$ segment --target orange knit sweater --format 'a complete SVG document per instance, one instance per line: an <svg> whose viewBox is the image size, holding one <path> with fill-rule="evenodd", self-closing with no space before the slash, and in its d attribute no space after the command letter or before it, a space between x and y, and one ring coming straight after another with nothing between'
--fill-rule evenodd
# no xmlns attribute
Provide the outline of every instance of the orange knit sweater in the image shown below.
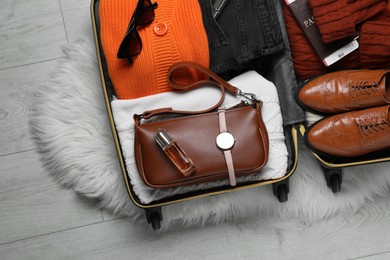
<svg viewBox="0 0 390 260"><path fill-rule="evenodd" d="M100 26L100 37L103 50L106 59L109 75L114 87L118 99L131 99L173 90L167 84L167 71L171 65L180 61L192 61L209 68L209 53L207 37L202 20L202 16L198 0L158 0L158 6L155 10L155 18L153 22L145 27L137 27L138 32L142 41L142 52L133 58L134 64L130 65L128 61L117 58L117 52L135 8L139 0L101 0L99 8ZM166 26L167 31L163 33L156 33L156 25ZM191 76L198 80L203 79L203 75L192 72Z"/></svg>

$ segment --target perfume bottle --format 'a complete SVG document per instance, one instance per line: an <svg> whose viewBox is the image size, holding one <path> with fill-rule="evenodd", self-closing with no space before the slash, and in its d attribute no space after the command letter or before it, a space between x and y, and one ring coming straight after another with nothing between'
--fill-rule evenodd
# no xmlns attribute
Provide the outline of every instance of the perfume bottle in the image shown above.
<svg viewBox="0 0 390 260"><path fill-rule="evenodd" d="M162 149L170 160L176 167L184 176L188 176L195 171L195 166L193 162L187 155L179 146L176 141L171 138L164 129L157 129L155 132L155 139L158 144Z"/></svg>

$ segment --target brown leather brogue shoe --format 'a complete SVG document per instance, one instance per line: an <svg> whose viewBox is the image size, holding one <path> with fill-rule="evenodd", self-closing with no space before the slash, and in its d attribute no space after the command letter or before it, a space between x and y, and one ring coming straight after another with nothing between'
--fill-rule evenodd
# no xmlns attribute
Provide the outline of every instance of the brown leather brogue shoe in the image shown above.
<svg viewBox="0 0 390 260"><path fill-rule="evenodd" d="M328 117L321 120L309 127L305 134L305 143L311 150L320 154L343 157L355 157L390 148L390 116L389 111L390 107L389 105L357 111L353 111Z"/></svg>
<svg viewBox="0 0 390 260"><path fill-rule="evenodd" d="M319 112L325 114L333 114L379 106L390 104L390 70L344 70L323 75L310 81L299 90L298 97L298 103L305 109L309 111Z"/></svg>

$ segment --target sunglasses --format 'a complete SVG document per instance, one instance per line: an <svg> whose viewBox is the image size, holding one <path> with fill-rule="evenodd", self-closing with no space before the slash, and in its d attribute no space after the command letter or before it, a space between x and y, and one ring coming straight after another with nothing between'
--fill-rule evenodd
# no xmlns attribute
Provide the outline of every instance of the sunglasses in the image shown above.
<svg viewBox="0 0 390 260"><path fill-rule="evenodd" d="M152 4L150 0L139 0L135 10L129 24L125 35L118 50L117 58L122 59L127 59L131 65L133 62L132 58L140 53L142 49L142 42L138 32L137 31L137 26L144 26L149 24L153 21L155 17L154 10L158 6L156 2Z"/></svg>

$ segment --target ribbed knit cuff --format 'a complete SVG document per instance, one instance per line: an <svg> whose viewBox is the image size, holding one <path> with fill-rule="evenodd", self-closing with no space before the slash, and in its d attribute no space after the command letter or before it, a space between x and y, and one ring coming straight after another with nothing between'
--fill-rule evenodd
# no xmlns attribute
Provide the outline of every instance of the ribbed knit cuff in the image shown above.
<svg viewBox="0 0 390 260"><path fill-rule="evenodd" d="M347 0L309 0L310 5L318 27L321 34L322 39L325 43L329 43L333 41L341 39L346 37L355 35L355 23L350 10Z"/></svg>
<svg viewBox="0 0 390 260"><path fill-rule="evenodd" d="M355 24L358 24L365 21L374 16L380 13L386 9L387 8L387 4L386 0L348 0L348 1Z"/></svg>
<svg viewBox="0 0 390 260"><path fill-rule="evenodd" d="M360 46L359 50L360 60L360 66L363 68L369 68L373 69L380 68L385 68L390 66L390 21L367 21L362 25L360 35Z"/></svg>

